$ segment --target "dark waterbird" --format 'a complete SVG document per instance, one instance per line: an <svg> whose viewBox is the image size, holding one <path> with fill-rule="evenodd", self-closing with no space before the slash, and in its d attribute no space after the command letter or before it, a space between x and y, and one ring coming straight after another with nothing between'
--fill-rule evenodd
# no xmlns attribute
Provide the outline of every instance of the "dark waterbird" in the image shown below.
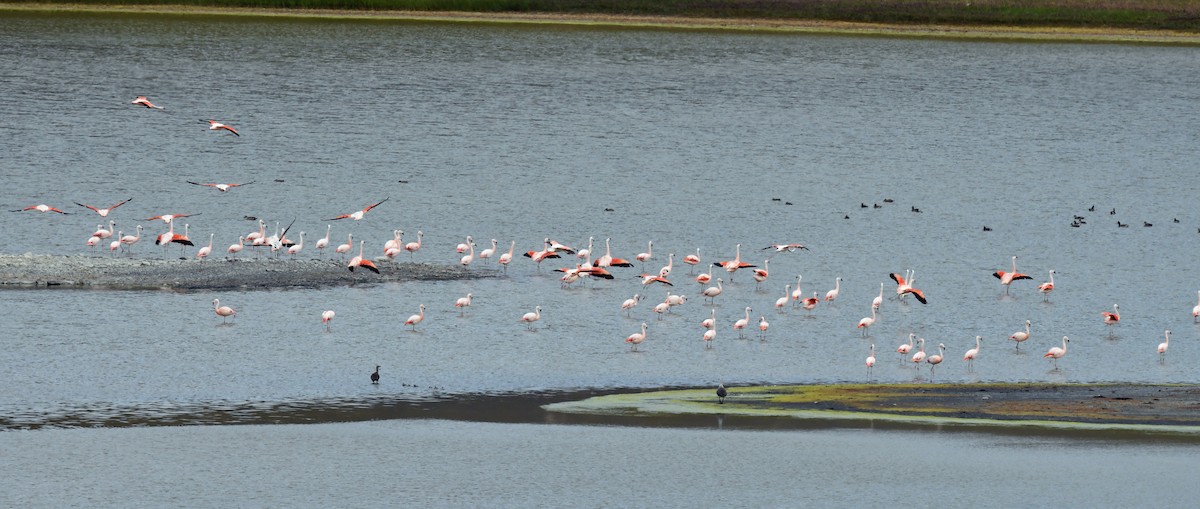
<svg viewBox="0 0 1200 509"><path fill-rule="evenodd" d="M719 404L723 404L725 399L727 395L727 391L723 384L719 384L716 390L716 394L718 398Z"/></svg>
<svg viewBox="0 0 1200 509"><path fill-rule="evenodd" d="M372 384L378 384L380 379L380 375L379 370L381 366L377 365L374 372L370 375L370 379Z"/></svg>

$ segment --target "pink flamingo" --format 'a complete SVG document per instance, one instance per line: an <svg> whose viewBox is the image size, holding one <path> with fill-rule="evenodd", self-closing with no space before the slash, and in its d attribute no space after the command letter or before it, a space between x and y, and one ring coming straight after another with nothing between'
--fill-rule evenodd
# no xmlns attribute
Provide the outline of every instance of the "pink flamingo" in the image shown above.
<svg viewBox="0 0 1200 509"><path fill-rule="evenodd" d="M739 338L744 338L744 334L743 329L748 325L750 318L749 316L752 309L749 307L745 307L745 318L739 319L733 324L732 328L739 331Z"/></svg>
<svg viewBox="0 0 1200 509"><path fill-rule="evenodd" d="M136 228L137 235L127 235L119 236L119 242L124 245L129 246L130 251L133 244L139 243L143 228L141 225L137 225Z"/></svg>
<svg viewBox="0 0 1200 509"><path fill-rule="evenodd" d="M769 259L764 261L764 268L756 268L752 273L752 277L756 282L756 290L760 288L761 282L765 281L769 276Z"/></svg>
<svg viewBox="0 0 1200 509"><path fill-rule="evenodd" d="M44 213L49 212L55 212L60 214L69 215L70 213L65 212L57 208L42 204L37 205L30 206L20 209L11 210L14 212L27 211L35 211Z"/></svg>
<svg viewBox="0 0 1200 509"><path fill-rule="evenodd" d="M1055 270L1049 270L1049 281L1041 284L1036 289L1043 294L1044 301L1048 301L1048 297L1050 293L1054 290L1055 285L1054 278Z"/></svg>
<svg viewBox="0 0 1200 509"><path fill-rule="evenodd" d="M871 307L877 310L882 305L883 299L884 283L881 282L879 295L872 300Z"/></svg>
<svg viewBox="0 0 1200 509"><path fill-rule="evenodd" d="M302 250L304 246L304 242L305 232L301 231L299 234L299 242L288 247L287 251L286 251L288 255L293 256L299 254Z"/></svg>
<svg viewBox="0 0 1200 509"><path fill-rule="evenodd" d="M641 325L641 333L634 333L628 336L624 341L631 344L631 351L636 351L638 346L645 340L648 325L644 321Z"/></svg>
<svg viewBox="0 0 1200 509"><path fill-rule="evenodd" d="M1113 326L1120 321L1119 309L1117 304L1113 304L1113 312L1103 312L1101 313L1103 321L1109 328L1109 337L1113 338Z"/></svg>
<svg viewBox="0 0 1200 509"><path fill-rule="evenodd" d="M861 319L857 325L857 328L862 329L862 333L863 337L867 337L868 333L868 329L876 322L876 310L872 308L871 313L873 314L869 317L865 317Z"/></svg>
<svg viewBox="0 0 1200 509"><path fill-rule="evenodd" d="M979 352L981 345L981 336L976 335L976 344L975 348L968 350L964 355L963 360L968 361L968 370L973 369L973 361L977 356Z"/></svg>
<svg viewBox="0 0 1200 509"><path fill-rule="evenodd" d="M597 259L595 265L599 267L632 267L632 263L629 261L624 259L611 256L610 242L610 238L606 238L605 243L605 249L606 247L605 255Z"/></svg>
<svg viewBox="0 0 1200 509"><path fill-rule="evenodd" d="M476 243L472 242L468 244L469 254L468 254L460 258L460 264L465 268L469 268L469 266L473 261L475 257L475 253L474 249Z"/></svg>
<svg viewBox="0 0 1200 509"><path fill-rule="evenodd" d="M352 233L348 234L348 239L347 243L338 245L335 249L335 252L340 254L344 256L345 254L349 253L352 248L353 242L353 237Z"/></svg>
<svg viewBox="0 0 1200 509"><path fill-rule="evenodd" d="M327 231L326 236L320 239L316 242L315 247L323 257L323 252L328 246L330 242L331 224L327 225Z"/></svg>
<svg viewBox="0 0 1200 509"><path fill-rule="evenodd" d="M456 252L460 254L465 253L468 249L469 245L474 244L473 236L467 234L465 241L462 243L457 244L456 248Z"/></svg>
<svg viewBox="0 0 1200 509"><path fill-rule="evenodd" d="M839 277L835 277L835 288L827 292L825 296L824 301L831 302L837 299L840 293L840 284L843 278Z"/></svg>
<svg viewBox="0 0 1200 509"><path fill-rule="evenodd" d="M150 109L164 109L163 107L155 105L145 96L139 96L132 100L130 104L135 104L143 106Z"/></svg>
<svg viewBox="0 0 1200 509"><path fill-rule="evenodd" d="M642 297L638 294L635 293L633 297L624 301L621 305L621 309L626 311L627 316L631 316L629 311L636 306Z"/></svg>
<svg viewBox="0 0 1200 509"><path fill-rule="evenodd" d="M940 343L938 344L939 353L929 356L926 361L931 365L930 369L931 377L934 373L935 367L942 362L943 358L943 353L946 348L944 344Z"/></svg>
<svg viewBox="0 0 1200 509"><path fill-rule="evenodd" d="M414 333L416 330L416 325L422 322L425 318L425 305L420 303L418 314L412 315L404 322L404 326L411 326Z"/></svg>
<svg viewBox="0 0 1200 509"><path fill-rule="evenodd" d="M1200 291L1198 291L1198 304L1194 307L1192 311L1193 317L1195 323L1200 317Z"/></svg>
<svg viewBox="0 0 1200 509"><path fill-rule="evenodd" d="M911 351L914 346L914 340L916 335L910 332L908 339L908 343L899 345L896 350L900 356L901 362L902 362L907 354Z"/></svg>
<svg viewBox="0 0 1200 509"><path fill-rule="evenodd" d="M1063 336L1061 349L1060 347L1051 347L1043 357L1046 358L1052 358L1054 365L1054 369L1058 371L1057 360L1066 355L1067 351L1067 345L1069 341L1068 336Z"/></svg>
<svg viewBox="0 0 1200 509"><path fill-rule="evenodd" d="M515 247L515 240L510 242L510 249L499 257L498 263L504 267L504 271L506 272L508 266L512 259Z"/></svg>
<svg viewBox="0 0 1200 509"><path fill-rule="evenodd" d="M814 290L812 296L813 297L805 298L800 300L802 309L806 310L811 312L817 306L820 301L817 297L817 291Z"/></svg>
<svg viewBox="0 0 1200 509"><path fill-rule="evenodd" d="M187 183L195 185L213 188L223 193L229 191L230 189L255 183L254 181L242 183L202 183L188 180Z"/></svg>
<svg viewBox="0 0 1200 509"><path fill-rule="evenodd" d="M380 272L377 266L370 260L363 258L363 252L365 241L360 240L360 251L359 255L351 259L348 263L347 267L349 271L353 272L356 267L361 267L371 271L379 275Z"/></svg>
<svg viewBox="0 0 1200 509"><path fill-rule="evenodd" d="M360 210L350 213L340 215L328 220L339 220L349 218L355 220L360 220L364 217L365 213L385 202L391 197L389 197L373 204L367 206Z"/></svg>
<svg viewBox="0 0 1200 509"><path fill-rule="evenodd" d="M710 287L704 290L702 294L705 298L711 301L715 307L715 297L721 294L723 290L722 284L723 280L722 278L718 278L716 287Z"/></svg>
<svg viewBox="0 0 1200 509"><path fill-rule="evenodd" d="M703 273L696 275L694 279L698 284L703 285L709 283L712 279L712 266L710 265L707 273Z"/></svg>
<svg viewBox="0 0 1200 509"><path fill-rule="evenodd" d="M534 312L527 313L522 316L519 321L527 324L527 328L530 330L534 330L533 323L541 319L541 313L542 309L540 306L536 306Z"/></svg>
<svg viewBox="0 0 1200 509"><path fill-rule="evenodd" d="M992 275L999 279L1002 285L1006 286L1006 294L1008 294L1011 282L1015 280L1032 279L1031 277L1025 274L1018 273L1016 267L1016 262L1017 256L1012 256L1012 272L997 271Z"/></svg>
<svg viewBox="0 0 1200 509"><path fill-rule="evenodd" d="M687 255L683 258L683 262L691 266L689 273L691 275L694 271L694 267L701 262L700 254L700 250L701 249L697 248L696 253Z"/></svg>
<svg viewBox="0 0 1200 509"><path fill-rule="evenodd" d="M225 130L235 135L240 137L240 133L234 128L230 126L215 120L202 120L200 121L209 123L209 130Z"/></svg>
<svg viewBox="0 0 1200 509"><path fill-rule="evenodd" d="M227 254L235 254L239 253L244 249L245 237L243 236L239 236L238 243L230 245L227 249Z"/></svg>
<svg viewBox="0 0 1200 509"><path fill-rule="evenodd" d="M460 317L464 316L466 308L471 306L472 302L473 294L469 292L465 297L461 297L457 299L454 305L455 307L460 309Z"/></svg>
<svg viewBox="0 0 1200 509"><path fill-rule="evenodd" d="M875 345L872 343L870 346L870 352L869 356L865 360L865 364L868 370L868 376L869 378L871 373L876 361L875 354Z"/></svg>
<svg viewBox="0 0 1200 509"><path fill-rule="evenodd" d="M1023 342L1029 339L1031 332L1030 328L1031 326L1031 320L1026 320L1026 327L1024 331L1018 331L1009 336L1009 340L1010 339L1016 342L1016 349L1020 350L1019 349L1019 345Z"/></svg>
<svg viewBox="0 0 1200 509"><path fill-rule="evenodd" d="M422 245L423 231L418 230L417 235L417 241L408 243L403 246L404 250L410 253L410 259L412 258L412 254L421 249Z"/></svg>
<svg viewBox="0 0 1200 509"><path fill-rule="evenodd" d="M236 315L236 311L230 307L220 305L219 299L213 299L213 305L215 314L223 318L223 323L226 323L228 317L234 316Z"/></svg>
<svg viewBox="0 0 1200 509"><path fill-rule="evenodd" d="M648 241L648 248L647 252L638 253L635 257L635 259L644 264L647 261L653 258L652 245L652 241Z"/></svg>
<svg viewBox="0 0 1200 509"><path fill-rule="evenodd" d="M490 239L491 247L483 250L478 254L478 257L485 262L493 256L496 251L497 246L498 242L497 239Z"/></svg>
<svg viewBox="0 0 1200 509"><path fill-rule="evenodd" d="M765 339L765 334L769 327L769 323L766 321L765 316L760 316L760 321L758 326L760 333L760 339Z"/></svg>
<svg viewBox="0 0 1200 509"><path fill-rule="evenodd" d="M910 361L916 365L918 372L920 369L921 363L926 359L926 353L924 348L925 338L918 338L919 346L919 351L913 354Z"/></svg>
<svg viewBox="0 0 1200 509"><path fill-rule="evenodd" d="M715 314L715 308L710 308L710 317L703 320L701 322L702 327L708 329L715 329L716 325Z"/></svg>
<svg viewBox="0 0 1200 509"><path fill-rule="evenodd" d="M210 241L208 245L199 249L196 254L196 257L201 260L205 260L212 250L212 246L215 235L215 233L210 233Z"/></svg>
<svg viewBox="0 0 1200 509"><path fill-rule="evenodd" d="M1165 362L1165 355L1169 346L1169 339L1171 332L1170 330L1165 330L1164 333L1165 337L1164 342L1158 345L1157 350L1160 356L1160 362Z"/></svg>
<svg viewBox="0 0 1200 509"><path fill-rule="evenodd" d="M745 268L754 268L755 266L741 261L740 256L740 244L736 244L736 248L735 259L721 262L713 262L714 264L723 268L729 273L731 274L731 283L733 275L738 269Z"/></svg>
<svg viewBox="0 0 1200 509"><path fill-rule="evenodd" d="M336 313L332 310L324 310L321 316L321 323L326 326L326 332L331 332L331 323Z"/></svg>
<svg viewBox="0 0 1200 509"><path fill-rule="evenodd" d="M790 284L785 285L785 291L784 295L775 301L775 308L781 312L783 312L784 307L790 299L790 291L791 287Z"/></svg>
<svg viewBox="0 0 1200 509"><path fill-rule="evenodd" d="M109 207L105 208L99 208L89 205L78 202L73 202L76 204L94 211L102 217L107 217L111 211L115 210L118 207L132 200L132 198L123 200Z"/></svg>

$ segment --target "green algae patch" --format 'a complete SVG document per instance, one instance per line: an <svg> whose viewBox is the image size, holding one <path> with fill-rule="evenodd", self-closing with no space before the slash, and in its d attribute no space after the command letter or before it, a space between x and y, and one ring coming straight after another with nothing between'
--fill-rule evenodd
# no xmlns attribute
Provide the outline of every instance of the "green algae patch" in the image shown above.
<svg viewBox="0 0 1200 509"><path fill-rule="evenodd" d="M1116 430L1157 433L1200 435L1200 385L1051 384L995 383L991 384L855 384L731 387L724 403L719 402L713 389L691 389L609 395L547 405L543 409L552 413L657 418L672 416L703 415L792 418L836 422L885 422L925 425L954 425L982 427L1034 427L1065 429Z"/></svg>

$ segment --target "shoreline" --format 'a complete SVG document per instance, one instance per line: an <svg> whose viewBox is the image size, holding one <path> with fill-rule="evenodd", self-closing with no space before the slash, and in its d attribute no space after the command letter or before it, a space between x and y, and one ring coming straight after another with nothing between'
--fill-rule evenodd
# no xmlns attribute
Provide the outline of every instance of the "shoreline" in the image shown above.
<svg viewBox="0 0 1200 509"><path fill-rule="evenodd" d="M283 8L279 9L186 6L178 5L109 5L0 2L0 12L126 14L276 18L496 24L709 31L821 35L835 35L992 41L1159 44L1176 45L1200 45L1200 34L1168 30L1150 30L1097 27L1093 28L942 25L932 24L899 24L751 18L739 19L664 16L542 13L509 13L397 11L367 11Z"/></svg>

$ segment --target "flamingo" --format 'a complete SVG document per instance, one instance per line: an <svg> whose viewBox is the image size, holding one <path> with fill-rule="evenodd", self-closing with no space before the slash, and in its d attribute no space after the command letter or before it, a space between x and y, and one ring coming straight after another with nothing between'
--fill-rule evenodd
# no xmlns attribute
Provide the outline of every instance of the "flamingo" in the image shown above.
<svg viewBox="0 0 1200 509"><path fill-rule="evenodd" d="M190 217L200 215L199 213L191 214L180 214L176 213L174 214L165 214L157 215L147 219L143 219L143 221L149 221L160 220L167 224L171 224L173 220L179 218Z"/></svg>
<svg viewBox="0 0 1200 509"><path fill-rule="evenodd" d="M496 250L498 242L497 239L490 239L491 247L483 250L478 254L479 260L485 261L491 258L494 254Z"/></svg>
<svg viewBox="0 0 1200 509"><path fill-rule="evenodd" d="M210 241L208 245L199 249L196 254L196 257L201 260L205 260L212 250L212 246L215 235L215 233L210 233Z"/></svg>
<svg viewBox="0 0 1200 509"><path fill-rule="evenodd" d="M869 356L865 360L865 364L868 370L868 378L876 361L875 354L875 345L872 343L870 346L870 352Z"/></svg>
<svg viewBox="0 0 1200 509"><path fill-rule="evenodd" d="M722 278L718 278L716 287L710 287L704 290L702 294L705 298L711 301L715 307L715 297L721 294L723 290L722 284L723 280Z"/></svg>
<svg viewBox="0 0 1200 509"><path fill-rule="evenodd" d="M631 316L630 314L630 310L637 305L642 298L640 294L635 293L632 298L624 300L621 305L621 309L626 311L627 316Z"/></svg>
<svg viewBox="0 0 1200 509"><path fill-rule="evenodd" d="M259 226L259 230L255 232L251 232L245 235L246 242L252 242L252 245L261 245L260 239L265 239L265 221L259 218L258 222Z"/></svg>
<svg viewBox="0 0 1200 509"><path fill-rule="evenodd" d="M213 188L223 193L228 191L233 188L252 184L256 181L252 181L243 183L202 183L188 180L187 183L195 185Z"/></svg>
<svg viewBox="0 0 1200 509"><path fill-rule="evenodd" d="M580 259L590 259L592 255L593 251L593 247L594 237L589 235L588 243L588 247L580 250L576 253L576 257Z"/></svg>
<svg viewBox="0 0 1200 509"><path fill-rule="evenodd" d="M674 253L669 253L669 260L668 265L661 268L659 272L659 277L667 278L673 269Z"/></svg>
<svg viewBox="0 0 1200 509"><path fill-rule="evenodd" d="M652 259L653 255L652 248L652 241L648 241L648 248L647 252L639 253L635 257L635 259L644 264L648 260Z"/></svg>
<svg viewBox="0 0 1200 509"><path fill-rule="evenodd" d="M454 305L455 307L460 309L460 317L464 316L466 308L471 306L473 297L472 293L468 293L465 297L461 297L457 299Z"/></svg>
<svg viewBox="0 0 1200 509"><path fill-rule="evenodd" d="M112 236L115 226L115 221L110 220L110 224L107 230L103 229L102 225L97 225L97 230L91 235L97 237L100 239L106 239ZM120 236L118 236L119 241Z"/></svg>
<svg viewBox="0 0 1200 509"><path fill-rule="evenodd" d="M1062 347L1051 347L1043 357L1046 358L1052 358L1054 365L1054 369L1058 371L1057 360L1066 355L1067 351L1067 345L1069 341L1068 336L1063 336L1062 343Z"/></svg>
<svg viewBox="0 0 1200 509"><path fill-rule="evenodd" d="M12 212L29 211L35 211L44 213L47 212L54 212L65 215L70 215L70 213L66 212L54 207L43 204L36 205L30 206L20 209L11 210Z"/></svg>
<svg viewBox="0 0 1200 509"><path fill-rule="evenodd" d="M698 247L695 254L689 254L683 258L683 262L691 266L691 269L689 270L689 274L692 274L696 265L700 263L700 250Z"/></svg>
<svg viewBox="0 0 1200 509"><path fill-rule="evenodd" d="M713 262L714 264L722 267L729 273L731 274L731 283L732 281L732 276L738 269L745 268L754 268L755 266L741 261L740 256L740 244L737 244L735 258L731 260L720 262Z"/></svg>
<svg viewBox="0 0 1200 509"><path fill-rule="evenodd" d="M135 104L143 106L150 109L157 109L161 110L165 108L155 105L145 96L139 96L132 100L130 104Z"/></svg>
<svg viewBox="0 0 1200 509"><path fill-rule="evenodd" d="M140 239L143 228L141 225L137 225L136 228L137 235L127 235L119 236L119 242L124 245L129 246L129 250L135 244L140 241Z"/></svg>
<svg viewBox="0 0 1200 509"><path fill-rule="evenodd" d="M527 313L522 316L518 321L521 322L526 323L529 330L533 330L533 323L541 319L541 312L542 308L540 306L536 306L534 312Z"/></svg>
<svg viewBox="0 0 1200 509"><path fill-rule="evenodd" d="M897 283L896 295L899 300L906 295L906 291L911 289L911 284L908 280L912 279L912 270L906 270L904 277L897 273L892 273L888 276Z"/></svg>
<svg viewBox="0 0 1200 509"><path fill-rule="evenodd" d="M114 240L110 243L109 247L110 251L110 255L121 247L121 243L118 237L118 240ZM123 235L123 232L119 232L118 235L119 236ZM97 239L97 244L99 241L99 239L95 237L91 237ZM90 244L91 239L89 239Z"/></svg>
<svg viewBox="0 0 1200 509"><path fill-rule="evenodd" d="M395 256L399 254L402 251L404 230L396 229L393 232L393 238L385 242L384 247L384 255L393 261Z"/></svg>
<svg viewBox="0 0 1200 509"><path fill-rule="evenodd" d="M73 202L78 205L89 209L95 212L102 217L107 217L111 211L115 210L118 207L132 200L132 198L123 200L109 207L105 208L99 208L89 205L78 202Z"/></svg>
<svg viewBox="0 0 1200 509"><path fill-rule="evenodd" d="M406 243L403 247L404 250L410 253L410 259L412 258L412 254L421 249L422 245L423 231L418 230L417 235L417 241L415 242Z"/></svg>
<svg viewBox="0 0 1200 509"><path fill-rule="evenodd" d="M820 301L817 297L817 291L814 290L812 296L813 297L805 298L800 300L802 308L807 311L812 311L817 306Z"/></svg>
<svg viewBox="0 0 1200 509"><path fill-rule="evenodd" d="M824 298L824 301L829 302L833 301L837 299L840 293L840 284L843 278L839 277L835 277L835 288L827 292Z"/></svg>
<svg viewBox="0 0 1200 509"><path fill-rule="evenodd" d="M214 120L208 119L210 120L201 119L201 122L205 122L209 123L209 130L225 130L235 135L240 137L240 133L234 128L226 124Z"/></svg>
<svg viewBox="0 0 1200 509"><path fill-rule="evenodd" d="M872 308L872 315L869 317L865 317L861 319L857 325L857 328L862 329L863 337L867 337L868 333L868 329L876 322L876 310Z"/></svg>
<svg viewBox="0 0 1200 509"><path fill-rule="evenodd" d="M354 271L356 267L362 267L379 274L380 272L376 265L370 260L363 258L363 252L365 241L360 240L360 251L359 255L351 259L348 263L347 267L350 272Z"/></svg>
<svg viewBox="0 0 1200 509"><path fill-rule="evenodd" d="M236 315L236 311L228 306L221 306L219 300L214 298L212 302L215 314L223 318L223 323L227 322L228 317Z"/></svg>
<svg viewBox="0 0 1200 509"><path fill-rule="evenodd" d="M745 307L745 317L736 321L733 325L732 328L739 331L739 338L744 338L744 334L743 329L748 325L750 317L750 313L752 309L749 307Z"/></svg>
<svg viewBox="0 0 1200 509"><path fill-rule="evenodd" d="M424 320L425 316L425 304L419 304L419 310L418 314L412 315L404 322L404 325L412 327L411 331L416 332L416 325L420 323Z"/></svg>
<svg viewBox="0 0 1200 509"><path fill-rule="evenodd" d="M936 365L940 364L944 358L943 353L946 348L944 344L939 343L938 347L939 351L937 354L931 355L925 360L932 366L930 368L931 376L933 376Z"/></svg>
<svg viewBox="0 0 1200 509"><path fill-rule="evenodd" d="M674 286L668 280L662 277L649 274L643 274L639 277L641 278L643 287L653 283L659 283L664 284L670 286Z"/></svg>
<svg viewBox="0 0 1200 509"><path fill-rule="evenodd" d="M706 349L712 348L712 342L715 338L716 334L716 329L707 329L703 334L702 338L705 342Z"/></svg>
<svg viewBox="0 0 1200 509"><path fill-rule="evenodd" d="M710 265L707 273L703 273L695 276L695 280L698 284L703 285L709 283L712 279L712 266Z"/></svg>
<svg viewBox="0 0 1200 509"><path fill-rule="evenodd" d="M562 258L557 253L549 249L548 239L544 241L543 250L537 251L529 251L523 254L524 256L529 258L538 264L538 269L540 272L540 263L546 259L551 258Z"/></svg>
<svg viewBox="0 0 1200 509"><path fill-rule="evenodd" d="M715 312L715 308L710 308L710 317L703 320L701 322L702 327L708 329L715 329L716 325Z"/></svg>
<svg viewBox="0 0 1200 509"><path fill-rule="evenodd" d="M925 338L918 338L919 346L919 351L912 355L911 360L917 367L918 371L920 370L920 364L924 361L926 357L926 353L924 348Z"/></svg>
<svg viewBox="0 0 1200 509"><path fill-rule="evenodd" d="M1101 313L1103 321L1109 328L1109 337L1113 338L1113 326L1118 323L1120 319L1119 310L1117 304L1113 304L1113 312L1103 312Z"/></svg>
<svg viewBox="0 0 1200 509"><path fill-rule="evenodd" d="M671 305L666 299L664 301L656 305L652 309L652 311L658 314L658 320L662 320L664 315L670 310ZM670 296L668 292L668 299Z"/></svg>
<svg viewBox="0 0 1200 509"><path fill-rule="evenodd" d="M873 299L871 305L872 309L878 310L881 305L883 301L883 295L884 287L885 283L881 282L879 295Z"/></svg>
<svg viewBox="0 0 1200 509"><path fill-rule="evenodd" d="M628 336L624 341L631 344L631 351L637 351L637 345L641 344L645 340L646 336L647 328L649 326L644 321L641 325L641 333L634 333Z"/></svg>
<svg viewBox="0 0 1200 509"><path fill-rule="evenodd" d="M350 213L340 215L327 220L339 220L349 218L357 221L362 219L365 213L390 199L390 196L373 204L367 206L360 210Z"/></svg>
<svg viewBox="0 0 1200 509"><path fill-rule="evenodd" d="M784 307L790 299L790 292L791 288L790 284L785 285L785 290L784 295L775 301L775 308L781 312L783 312Z"/></svg>
<svg viewBox="0 0 1200 509"><path fill-rule="evenodd" d="M760 316L760 320L758 326L760 333L760 339L765 339L765 334L769 327L769 323L766 321L765 316Z"/></svg>
<svg viewBox="0 0 1200 509"><path fill-rule="evenodd" d="M227 249L227 253L231 254L235 254L241 252L244 248L245 236L239 236L238 243L230 245Z"/></svg>
<svg viewBox="0 0 1200 509"><path fill-rule="evenodd" d="M564 252L570 254L574 254L576 253L575 249L562 244L555 240L551 239L547 237L545 240L546 244L549 246L549 250L553 252Z"/></svg>
<svg viewBox="0 0 1200 509"><path fill-rule="evenodd" d="M94 253L94 248L101 242L101 238L93 235L93 236L89 237L87 241L86 240L86 245L91 248ZM119 240L115 241L118 247L120 246Z"/></svg>
<svg viewBox="0 0 1200 509"><path fill-rule="evenodd" d="M760 288L760 284L768 278L769 274L769 259L764 260L764 264L763 268L756 268L752 273L752 277L756 282L756 290Z"/></svg>
<svg viewBox="0 0 1200 509"><path fill-rule="evenodd" d="M968 361L968 370L971 370L973 367L973 361L977 356L979 352L981 345L981 336L976 335L976 344L975 348L968 350L964 355L963 360Z"/></svg>
<svg viewBox="0 0 1200 509"><path fill-rule="evenodd" d="M1010 339L1016 342L1016 349L1019 350L1019 345L1023 342L1029 339L1031 333L1030 329L1031 325L1031 321L1026 319L1026 327L1024 331L1018 331L1009 336L1009 340Z"/></svg>
<svg viewBox="0 0 1200 509"><path fill-rule="evenodd" d="M301 231L299 234L299 242L293 245L288 247L287 252L288 255L293 256L301 252L304 246L304 240L305 232Z"/></svg>
<svg viewBox="0 0 1200 509"><path fill-rule="evenodd" d="M1200 291L1198 291L1198 304L1194 307L1192 311L1193 317L1195 323L1200 317Z"/></svg>
<svg viewBox="0 0 1200 509"><path fill-rule="evenodd" d="M472 242L468 246L469 252L470 253L460 258L460 264L465 268L469 268L469 265L473 262L475 255L474 247L476 243Z"/></svg>
<svg viewBox="0 0 1200 509"><path fill-rule="evenodd" d="M791 296L793 309L803 297L803 292L801 286L802 279L802 275L798 275L797 278L796 285L792 291Z"/></svg>
<svg viewBox="0 0 1200 509"><path fill-rule="evenodd" d="M459 243L456 247L456 252L460 254L465 253L468 249L470 244L475 244L472 236L468 235L463 243Z"/></svg>
<svg viewBox="0 0 1200 509"><path fill-rule="evenodd" d="M915 271L910 271L907 282L897 274L893 272L890 276L898 283L897 292L898 298L902 299L909 294L912 294L917 300L923 304L927 304L927 300L922 290L914 288L915 275Z"/></svg>
<svg viewBox="0 0 1200 509"><path fill-rule="evenodd" d="M324 310L321 316L321 323L326 326L326 332L331 332L331 323L336 313L332 310Z"/></svg>
<svg viewBox="0 0 1200 509"><path fill-rule="evenodd" d="M380 375L379 370L381 366L377 365L374 372L370 375L370 379L372 384L378 384L380 379Z"/></svg>
<svg viewBox="0 0 1200 509"><path fill-rule="evenodd" d="M510 244L510 249L505 253L501 255L498 260L498 264L502 265L506 273L508 264L511 262L513 255L515 247L515 239Z"/></svg>
<svg viewBox="0 0 1200 509"><path fill-rule="evenodd" d="M1055 270L1049 270L1049 281L1041 284L1036 289L1043 294L1044 301L1048 301L1048 297L1050 293L1054 290L1055 285L1054 278ZM1200 306L1197 307L1200 309Z"/></svg>
<svg viewBox="0 0 1200 509"><path fill-rule="evenodd" d="M335 252L340 254L344 256L347 253L352 249L353 241L353 237L352 233L348 234L348 239L347 243L338 245L335 249Z"/></svg>
<svg viewBox="0 0 1200 509"><path fill-rule="evenodd" d="M908 343L899 345L896 350L900 356L901 362L903 362L905 356L911 351L914 346L914 340L916 335L910 332L908 339Z"/></svg>
<svg viewBox="0 0 1200 509"><path fill-rule="evenodd" d="M321 256L323 256L323 250L328 247L330 241L331 227L331 223L327 227L327 231L326 236L320 239L316 242L315 247L318 251Z"/></svg>
<svg viewBox="0 0 1200 509"><path fill-rule="evenodd" d="M1169 345L1169 339L1171 332L1170 330L1165 330L1164 333L1165 337L1164 342L1159 344L1157 348L1160 358L1160 362L1164 362L1166 353Z"/></svg>
<svg viewBox="0 0 1200 509"><path fill-rule="evenodd" d="M1031 279L1033 278L1025 274L1018 273L1016 267L1016 262L1017 256L1013 255L1012 258L1012 272L997 271L992 275L999 279L1002 285L1006 286L1006 294L1008 294L1011 282L1015 280L1027 279Z"/></svg>
<svg viewBox="0 0 1200 509"><path fill-rule="evenodd" d="M612 266L619 267L631 267L632 263L624 259L612 257L610 247L610 238L605 238L605 249L606 247L605 255L596 260L595 265L599 267L608 267Z"/></svg>
<svg viewBox="0 0 1200 509"><path fill-rule="evenodd" d="M797 250L808 250L808 248L801 244L795 243L789 244L773 244L761 249L763 250L769 250L773 249L776 251L770 256L773 256L782 252L793 252Z"/></svg>

